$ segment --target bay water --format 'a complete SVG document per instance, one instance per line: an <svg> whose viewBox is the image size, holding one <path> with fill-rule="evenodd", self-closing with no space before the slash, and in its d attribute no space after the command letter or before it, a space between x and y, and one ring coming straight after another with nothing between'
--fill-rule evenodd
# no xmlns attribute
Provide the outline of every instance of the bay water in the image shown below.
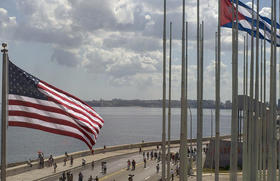
<svg viewBox="0 0 280 181"><path fill-rule="evenodd" d="M96 143L95 148L112 145L138 143L144 140L145 142L152 141L160 141L162 134L162 108L132 107L96 107L95 110L104 118L104 127L102 128ZM36 159L38 150L39 151L43 152L46 158L51 154L55 156L61 155L67 152L69 153L88 149L85 143L79 140L69 137L49 133L38 130L18 127L8 127L7 132L7 161L10 163L21 161L25 161L29 159ZM180 108L172 108L171 125L171 139L179 139L180 135ZM221 135L226 135L230 134L231 110L221 110L220 128ZM203 138L211 135L211 109L204 109L203 114ZM197 118L196 109L191 109L192 115L192 138L196 137ZM213 136L215 136L215 109L212 110L213 128ZM188 109L188 137L190 137L190 113ZM166 131L167 129L167 121L166 123Z"/></svg>

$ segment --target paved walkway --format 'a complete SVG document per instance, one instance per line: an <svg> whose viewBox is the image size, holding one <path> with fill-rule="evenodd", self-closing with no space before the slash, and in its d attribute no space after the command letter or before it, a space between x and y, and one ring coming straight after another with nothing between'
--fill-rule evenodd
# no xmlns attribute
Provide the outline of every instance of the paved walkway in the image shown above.
<svg viewBox="0 0 280 181"><path fill-rule="evenodd" d="M108 152L92 155L87 156L74 159L73 166L70 166L70 161L67 161L67 162L66 166L62 166L65 164L63 162L57 163L57 167L56 172L57 175L61 175L63 171L71 170L72 169L77 168L77 169L81 167L82 163L82 159L85 159L87 164L90 164L93 160L96 161L108 158L134 153L138 152L140 150L137 148L133 149L121 150L118 151ZM36 169L16 175L11 176L7 177L7 181L25 181L40 180L44 180L48 179L46 178L55 174L54 171L53 167L46 167L42 169ZM144 151L149 150L156 149L156 145L151 147L146 147L142 149ZM172 145L172 147L175 146L179 147L177 145Z"/></svg>

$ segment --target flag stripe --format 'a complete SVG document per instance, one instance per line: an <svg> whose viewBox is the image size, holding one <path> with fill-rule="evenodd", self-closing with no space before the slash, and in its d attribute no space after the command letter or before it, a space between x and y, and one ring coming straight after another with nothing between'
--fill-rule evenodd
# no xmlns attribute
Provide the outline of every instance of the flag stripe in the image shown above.
<svg viewBox="0 0 280 181"><path fill-rule="evenodd" d="M94 143L95 142L96 136L83 128L73 119L68 116L62 115L64 114L59 114L52 112L45 111L43 110L39 110L35 108L21 105L9 105L9 115L17 116L21 115L25 117L35 118L39 119L39 116L43 116L42 119L43 120L47 120L47 121L51 120L51 122L59 124L71 126L77 129L88 137L88 139L93 139Z"/></svg>
<svg viewBox="0 0 280 181"><path fill-rule="evenodd" d="M97 134L99 133L99 129L98 125L91 124L87 117L85 117L77 111L72 109L67 105L62 103L55 99L50 97L49 100L54 102L58 104L63 108L60 109L62 109L68 113L72 115L70 116L73 117L79 120L79 124L89 127L93 132Z"/></svg>
<svg viewBox="0 0 280 181"><path fill-rule="evenodd" d="M85 103L85 102L74 96L69 94L68 93L53 86L48 84L48 83L41 81L42 84L44 84L50 88L56 90L56 91L61 93L65 95L66 97L67 98L79 105L88 111L89 111L90 114L98 119L102 122L102 126L104 122L104 121L102 117L91 107Z"/></svg>
<svg viewBox="0 0 280 181"><path fill-rule="evenodd" d="M59 130L54 128L48 127L44 125L44 126L40 124L36 124L27 122L20 122L16 116L15 119L16 120L18 121L14 121L11 119L9 119L9 121L8 125L11 126L23 127L35 129L41 130L43 131L52 133L67 136L72 137L80 140L86 143L89 148L91 149L92 147L92 145L87 142L84 138L84 137L78 134L64 130Z"/></svg>
<svg viewBox="0 0 280 181"><path fill-rule="evenodd" d="M23 122L27 123L40 125L46 127L57 130L58 132L59 130L64 131L71 132L77 135L80 135L83 139L83 140L87 142L87 144L91 145L89 141L87 141L87 138L80 132L74 128L64 125L55 124L41 120L33 118L31 118L20 116L9 116L9 121L19 122Z"/></svg>
<svg viewBox="0 0 280 181"><path fill-rule="evenodd" d="M67 104L73 108L74 108L80 111L86 116L90 119L96 124L97 124L102 127L103 123L97 118L95 117L90 113L82 107L74 102L65 95L64 95L49 87L48 87L45 85L41 83L39 83L38 86L39 88L43 89L49 93L50 93L49 96L52 95L56 96L52 98L58 97L64 101L68 102L65 104Z"/></svg>
<svg viewBox="0 0 280 181"><path fill-rule="evenodd" d="M65 106L66 108L67 106L67 110L77 113L79 113L79 117L85 119L83 120L87 120L90 125L96 128L96 130L98 133L101 126L102 128L102 125L94 120L81 109L76 106L70 102L69 102L64 98L53 92L44 87L43 86L41 90L41 85L39 89L39 90L46 95L54 100L60 104Z"/></svg>
<svg viewBox="0 0 280 181"><path fill-rule="evenodd" d="M51 111L56 113L60 113L70 117L76 120L76 122L86 130L95 136L96 139L98 134L98 133L92 129L89 128L90 125L83 123L80 121L77 120L81 119L77 116L74 116L66 111L64 110L66 109L62 108L57 104L51 101L46 101L42 100L38 101L38 99L28 98L29 97L14 95L10 94L9 97L9 104L14 105L22 105L27 107L31 107L43 110L44 111ZM38 102L39 104L34 103L34 102ZM21 101L18 101L19 100ZM50 105L52 106L49 106Z"/></svg>
<svg viewBox="0 0 280 181"><path fill-rule="evenodd" d="M32 113L23 111L9 111L9 116L13 116L29 118L34 119L42 120L42 121L55 124L60 125L71 127L75 129L76 129L76 133L81 135L85 135L86 139L93 145L94 145L94 140L84 131L75 124L72 123L68 121L52 117L47 117L36 113Z"/></svg>

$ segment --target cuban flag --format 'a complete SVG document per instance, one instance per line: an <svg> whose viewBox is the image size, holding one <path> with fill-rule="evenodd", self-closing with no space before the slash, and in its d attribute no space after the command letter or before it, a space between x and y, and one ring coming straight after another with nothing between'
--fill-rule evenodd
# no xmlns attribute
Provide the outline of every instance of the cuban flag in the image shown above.
<svg viewBox="0 0 280 181"><path fill-rule="evenodd" d="M252 10L252 8L243 3L239 1L238 2L238 29L242 31L244 31L251 35L252 31L253 31L253 36L256 37L257 23L257 16L259 16L259 35L260 39L265 39L270 42L271 40L271 19L268 18L260 15L258 15L256 11ZM237 0L221 0L221 5L220 26L230 28L232 28L232 3L233 1L234 11L236 11L236 4ZM280 37L279 32L280 26L277 22L276 28L277 27L276 35L277 37L277 46L280 46ZM253 29L251 25L252 21L253 19ZM235 22L236 20L236 16L234 20Z"/></svg>

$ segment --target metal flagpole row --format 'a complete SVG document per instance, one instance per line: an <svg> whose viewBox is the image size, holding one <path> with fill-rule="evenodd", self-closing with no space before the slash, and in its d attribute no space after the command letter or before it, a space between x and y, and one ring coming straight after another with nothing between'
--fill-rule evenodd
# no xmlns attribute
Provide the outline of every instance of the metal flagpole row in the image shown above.
<svg viewBox="0 0 280 181"><path fill-rule="evenodd" d="M7 54L8 50L6 49L7 45L6 43L2 43L2 48L4 48L0 51L3 53L2 75L2 112L1 138L1 181L6 181L6 131L8 116L7 102L8 86L8 56Z"/></svg>
<svg viewBox="0 0 280 181"><path fill-rule="evenodd" d="M170 28L169 35L170 33L169 48L169 89L168 108L168 145L167 162L167 180L169 181L170 179L170 144L171 128L171 79L171 74L172 66L171 68L172 52L172 22L170 22Z"/></svg>

